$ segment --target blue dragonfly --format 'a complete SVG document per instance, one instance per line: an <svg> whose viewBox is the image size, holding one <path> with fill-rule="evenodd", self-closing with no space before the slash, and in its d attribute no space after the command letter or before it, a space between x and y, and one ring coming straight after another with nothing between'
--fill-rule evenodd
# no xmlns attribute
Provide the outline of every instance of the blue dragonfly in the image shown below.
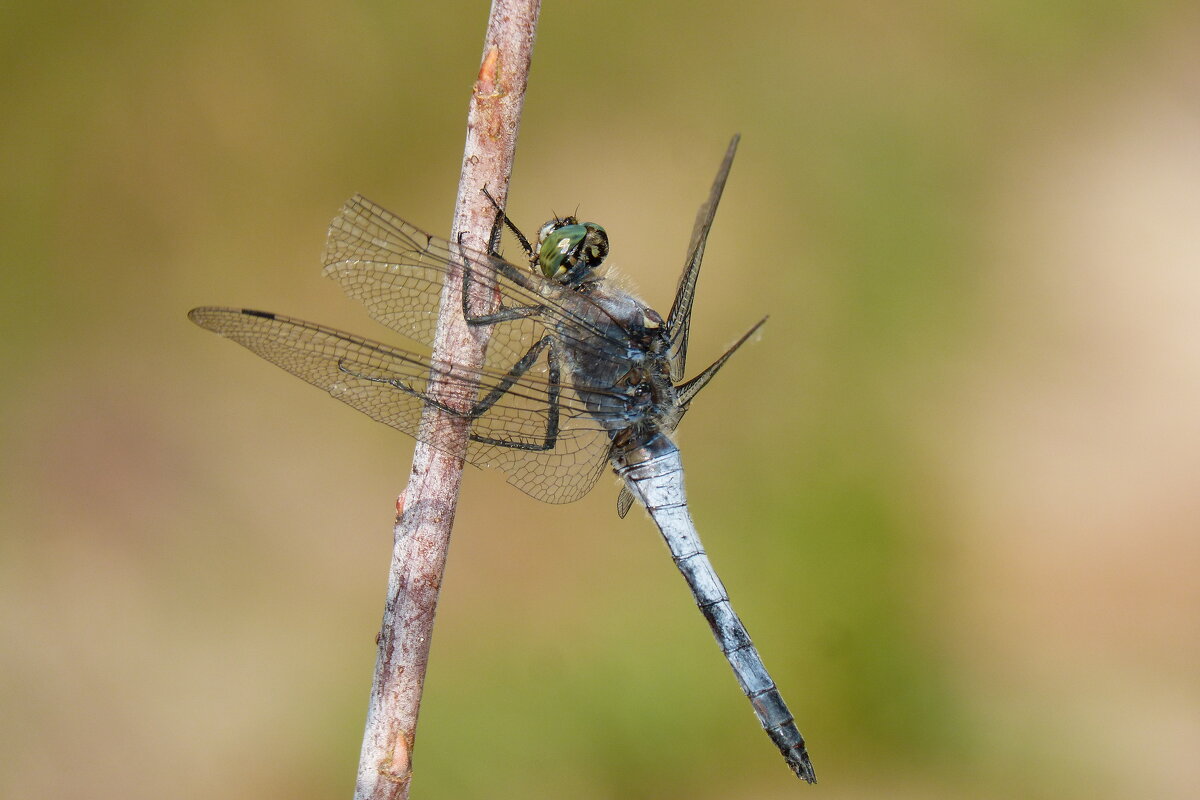
<svg viewBox="0 0 1200 800"><path fill-rule="evenodd" d="M674 301L666 318L604 276L602 265L610 249L606 231L595 223L557 216L543 225L531 243L498 207L487 254L429 235L359 195L348 201L330 226L323 259L324 273L366 306L370 317L422 345L433 341L441 290L448 270L463 270L462 311L467 324L489 329L484 365L470 368L299 319L251 309L200 307L188 313L192 322L232 340L375 419L417 438L422 411L430 404L469 421L468 463L503 470L513 486L542 501L563 504L585 496L608 465L623 481L616 509L623 518L635 500L645 507L656 524L759 721L796 775L812 784L816 778L805 743L704 550L688 510L680 452L671 437L697 394L766 320L761 320L711 365L684 381L692 307L706 242L739 142L732 138L706 202L699 211ZM517 236L527 263L508 262L497 253L504 226ZM463 403L446 403L429 390L434 381L468 387ZM483 282L496 302L483 312L471 305L472 285Z"/></svg>

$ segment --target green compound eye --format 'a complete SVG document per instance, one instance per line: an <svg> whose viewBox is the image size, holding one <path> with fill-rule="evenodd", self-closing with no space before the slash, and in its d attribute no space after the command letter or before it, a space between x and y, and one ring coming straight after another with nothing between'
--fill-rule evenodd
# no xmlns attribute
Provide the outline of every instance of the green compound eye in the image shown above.
<svg viewBox="0 0 1200 800"><path fill-rule="evenodd" d="M579 223L573 216L565 219L548 221L539 231L537 264L545 278L569 285L576 285L582 281L603 262L609 251L608 238L604 228L591 222Z"/></svg>
<svg viewBox="0 0 1200 800"><path fill-rule="evenodd" d="M544 239L539 250L538 261L543 275L548 279L554 279L566 273L571 265L568 260L575 253L588 234L587 226L580 224L563 225L548 233Z"/></svg>

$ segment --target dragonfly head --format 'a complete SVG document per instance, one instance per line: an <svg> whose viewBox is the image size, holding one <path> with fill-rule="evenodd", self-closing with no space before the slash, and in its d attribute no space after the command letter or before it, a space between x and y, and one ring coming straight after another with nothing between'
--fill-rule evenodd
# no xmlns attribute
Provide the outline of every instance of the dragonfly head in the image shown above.
<svg viewBox="0 0 1200 800"><path fill-rule="evenodd" d="M567 285L577 285L601 264L609 251L608 235L601 226L591 222L580 223L573 215L546 222L538 231L536 264L545 278Z"/></svg>

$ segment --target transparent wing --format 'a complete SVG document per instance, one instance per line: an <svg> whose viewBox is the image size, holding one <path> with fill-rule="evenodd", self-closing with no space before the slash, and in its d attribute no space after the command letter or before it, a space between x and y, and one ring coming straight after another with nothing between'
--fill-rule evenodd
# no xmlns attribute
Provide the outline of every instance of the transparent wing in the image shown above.
<svg viewBox="0 0 1200 800"><path fill-rule="evenodd" d="M680 381L684 376L693 301L707 238L729 174L740 136L733 135L710 191L710 196L698 211L683 272L678 285L675 299L668 316L667 327L671 334L671 345L667 352L671 367L671 377L673 381Z"/></svg>
<svg viewBox="0 0 1200 800"><path fill-rule="evenodd" d="M619 518L624 518L636 500L626 486L622 485L617 501L617 511Z"/></svg>
<svg viewBox="0 0 1200 800"><path fill-rule="evenodd" d="M500 468L507 474L509 482L537 499L554 504L578 500L591 489L606 464L611 439L572 388L547 379L550 372L547 352L541 352L517 374L513 365L531 351L528 345L505 369L472 371L455 365L432 366L429 357L305 321L259 311L204 307L189 311L189 318L200 326L228 338L379 421L416 437L431 375L463 381L474 388L468 403L481 410L471 418L467 460L476 466Z"/></svg>
<svg viewBox="0 0 1200 800"><path fill-rule="evenodd" d="M323 255L324 275L337 281L349 296L363 303L372 319L416 341L427 345L433 342L441 292L447 270L460 264L470 280L478 280L495 287L500 309L537 309L537 314L492 324L485 366L503 370L523 356L530 343L542 337L547 328L576 348L601 351L617 359L628 350L627 341L613 340L613 326L596 324L595 306L585 295L541 280L530 269L518 267L496 256L473 251L428 234L358 194L348 201L330 225Z"/></svg>

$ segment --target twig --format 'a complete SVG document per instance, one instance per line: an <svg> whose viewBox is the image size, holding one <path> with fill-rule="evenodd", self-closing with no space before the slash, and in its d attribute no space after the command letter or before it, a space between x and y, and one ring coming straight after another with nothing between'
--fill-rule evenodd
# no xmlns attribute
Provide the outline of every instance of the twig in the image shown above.
<svg viewBox="0 0 1200 800"><path fill-rule="evenodd" d="M467 441L468 421L426 406L402 513L397 520L386 604L355 791L356 800L404 800L409 796L413 745L436 608L455 511ZM541 0L493 0L479 75L472 95L467 123L467 137L450 240L486 253L495 211L481 190L486 187L501 205L505 202ZM462 316L461 271L449 274L441 296L441 309L433 353L434 362L449 362L469 367L483 365L485 331L468 328ZM463 407L475 390L441 384L430 389L450 407ZM474 307L487 308L493 301L489 288L474 280Z"/></svg>

